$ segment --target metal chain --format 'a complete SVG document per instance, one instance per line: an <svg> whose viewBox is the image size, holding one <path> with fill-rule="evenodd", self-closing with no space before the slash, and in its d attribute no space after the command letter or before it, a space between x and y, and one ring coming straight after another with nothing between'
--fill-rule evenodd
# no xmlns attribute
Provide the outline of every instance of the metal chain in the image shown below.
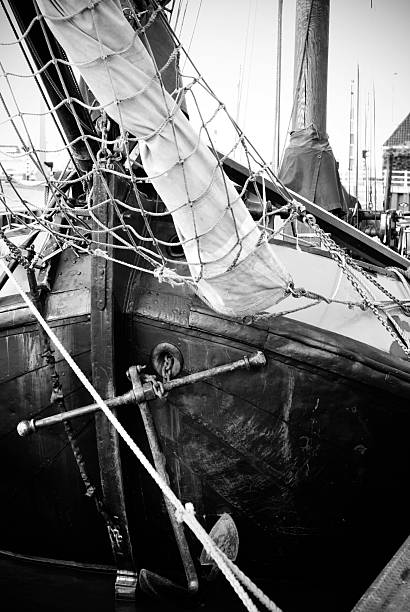
<svg viewBox="0 0 410 612"><path fill-rule="evenodd" d="M56 369L54 353L48 336L39 324L38 329L42 350L42 355L49 370L52 390L51 391L50 403L58 408L59 413L66 411L63 393L59 375ZM65 420L64 425L65 432L70 443L77 465L86 490L86 496L91 498L95 495L96 491L95 487L93 486L87 473L84 460L76 439L73 428L69 422ZM27 275L29 286L33 301L40 312L43 310L43 304L40 295L37 282L34 271L30 266L30 259L34 258L34 251L29 253Z"/></svg>
<svg viewBox="0 0 410 612"><path fill-rule="evenodd" d="M108 132L110 128L110 122L104 109L96 121L95 126L96 130L101 136L101 143L99 151L97 153L96 158L100 165L106 164L111 157L112 153L107 146L108 136Z"/></svg>
<svg viewBox="0 0 410 612"><path fill-rule="evenodd" d="M347 264L349 264L352 268L360 273L391 301L395 303L407 316L410 316L410 306L404 303L392 294L369 273L365 270L349 255L334 242L318 225L312 216L313 220L314 220L312 224L308 218L306 219L311 228L318 234L317 227L320 233L320 236L324 243L332 243L332 248L341 252ZM306 217L311 217L311 215L307 215Z"/></svg>
<svg viewBox="0 0 410 612"><path fill-rule="evenodd" d="M310 214L302 214L302 218L309 226L320 238L327 249L331 257L341 269L357 292L363 300L365 306L370 309L382 325L400 346L408 357L410 357L410 347L406 345L395 329L390 326L384 316L383 311L374 302L370 300L366 292L360 285L354 274L350 271L349 266L360 273L382 291L386 296L403 309L406 314L410 314L402 303L376 281L355 262L343 249L336 244L334 240L319 227L314 216Z"/></svg>
<svg viewBox="0 0 410 612"><path fill-rule="evenodd" d="M410 306L404 303L392 294L376 280L373 276L363 269L348 255L346 255L346 260L352 268L358 271L378 289L383 293L403 311L406 316L410 316Z"/></svg>
<svg viewBox="0 0 410 612"><path fill-rule="evenodd" d="M164 383L171 381L172 369L174 361L172 356L166 353L164 356L162 365L161 370L162 381L158 380L156 376L152 374L142 374L141 376L143 383L152 383L152 388L156 396L160 399L167 397L164 387ZM144 368L143 366L137 366L140 374Z"/></svg>
<svg viewBox="0 0 410 612"><path fill-rule="evenodd" d="M154 394L160 399L164 398L166 395L164 388L163 383L157 379L155 375L149 374L143 374L141 377L143 383L151 383ZM141 366L136 366L138 367L142 369Z"/></svg>
<svg viewBox="0 0 410 612"><path fill-rule="evenodd" d="M6 234L2 228L0 228L0 237L5 243L14 259L27 270L27 271L31 269L31 264L28 258L23 255L22 250L18 247L8 238Z"/></svg>
<svg viewBox="0 0 410 612"><path fill-rule="evenodd" d="M111 517L105 507L96 487L92 482L87 470L86 464L79 445L74 429L69 421L64 421L64 430L72 451L80 476L85 488L85 496L90 499L93 499L97 510L100 514L105 522L111 543L114 549L117 553L121 553L122 536L119 527L115 521L116 517ZM56 407L58 412L62 413L66 411L63 391L59 375L56 368L56 363L53 350L51 346L50 338L40 324L38 324L38 329L42 350L41 356L43 357L50 373L51 385L51 391L50 404ZM43 305L34 271L30 266L35 254L34 250L29 252L27 261L29 265L27 272L27 276L33 301L40 313L43 309Z"/></svg>
<svg viewBox="0 0 410 612"><path fill-rule="evenodd" d="M172 369L174 361L172 356L170 354L166 353L165 353L162 366L161 369L161 374L164 382L169 382L171 378L172 373Z"/></svg>

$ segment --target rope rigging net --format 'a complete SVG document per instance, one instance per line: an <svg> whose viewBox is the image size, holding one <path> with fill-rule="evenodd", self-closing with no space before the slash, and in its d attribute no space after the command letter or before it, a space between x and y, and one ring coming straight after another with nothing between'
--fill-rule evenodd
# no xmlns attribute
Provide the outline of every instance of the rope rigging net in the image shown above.
<svg viewBox="0 0 410 612"><path fill-rule="evenodd" d="M3 159L0 166L8 194L2 196L2 207L15 220L13 208L18 210L18 222L28 229L41 229L53 235L59 246L101 255L108 231L112 237L110 249L104 255L172 282L187 282L198 287L202 284L212 297L213 289L205 281L234 269L273 233L263 187L263 179L276 179L187 56L181 61L184 51L169 27L163 7L153 2L148 9L145 4L123 3L123 10L115 3L73 4L69 20L61 16L50 2L41 5L45 17L39 11L16 42L3 44L3 49L12 44L30 48L38 36L42 36L48 49L49 60L24 74L14 72L1 63L0 70L5 92L2 101L6 117L0 125L14 128L20 142L19 152L13 154L13 161L24 160L36 171L48 193L47 203L33 204L18 188L23 186L9 174ZM65 144L44 150L36 146L30 123L50 115L75 125L76 138L67 139L67 128L63 125ZM37 80L48 100L49 110L38 113L23 109L14 92L15 81ZM240 149L249 171L249 177L243 187L234 186L223 172L224 159ZM56 176L45 171L44 157L60 156L64 153L71 157L65 171ZM232 143L225 157L217 152L212 136L216 125L222 127ZM260 218L254 223L243 201L251 189L260 204ZM177 237L171 241L160 237L155 227L172 219L176 229ZM108 202L115 212L113 226L107 227L99 219L99 211ZM102 179L106 192L106 201L94 201L93 184L96 174ZM62 53L57 57L46 22L63 45L71 61ZM168 251L180 247L185 252L186 262L176 264ZM280 268L276 284L286 286L287 274ZM63 68L71 73L74 65L76 78L67 84ZM125 197L118 194L120 183L127 184ZM55 89L59 101L50 100L49 89ZM184 76L177 71L179 62L186 66ZM136 258L124 256L125 252L137 254ZM89 117L88 126L81 117L85 114ZM85 29L93 30L92 39ZM154 47L159 36L163 40ZM56 78L51 83L51 71Z"/></svg>

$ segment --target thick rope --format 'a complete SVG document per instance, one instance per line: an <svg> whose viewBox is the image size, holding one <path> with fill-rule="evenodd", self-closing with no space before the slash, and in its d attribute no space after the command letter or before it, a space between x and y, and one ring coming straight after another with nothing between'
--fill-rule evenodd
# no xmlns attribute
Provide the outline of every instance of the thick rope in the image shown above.
<svg viewBox="0 0 410 612"><path fill-rule="evenodd" d="M160 476L122 425L109 408L57 337L8 268L0 257L0 265L14 285L27 306L76 375L121 437L159 487L163 493L175 508L178 520L185 522L213 559L249 612L259 612L257 608L244 589L242 584L251 591L254 596L259 599L264 606L272 612L280 612L279 608L242 572L236 565L226 559L223 554L200 524L195 517L192 504L183 505L167 484Z"/></svg>

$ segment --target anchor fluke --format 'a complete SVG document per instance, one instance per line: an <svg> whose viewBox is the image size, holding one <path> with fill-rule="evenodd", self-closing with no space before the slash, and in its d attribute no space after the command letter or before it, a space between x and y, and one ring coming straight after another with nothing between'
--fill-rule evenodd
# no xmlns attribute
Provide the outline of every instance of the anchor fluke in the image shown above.
<svg viewBox="0 0 410 612"><path fill-rule="evenodd" d="M232 561L235 561L237 557L239 549L239 537L238 530L234 521L230 514L224 512L215 524L209 533L210 537L218 548ZM219 570L214 560L204 548L201 553L199 561L202 566L210 566L210 571L206 579L209 581L215 579L219 572Z"/></svg>
<svg viewBox="0 0 410 612"><path fill-rule="evenodd" d="M234 521L230 514L224 511L209 533L210 537L216 545L231 561L235 561L237 557L239 548L239 537L238 530ZM200 565L216 565L213 559L205 549L203 549L200 556Z"/></svg>
<svg viewBox="0 0 410 612"><path fill-rule="evenodd" d="M177 584L171 580L147 569L141 569L139 576L139 584L141 591L147 595L157 598L162 598L172 596L178 598L182 598L191 597L198 592L198 580L189 581L186 588L185 588Z"/></svg>

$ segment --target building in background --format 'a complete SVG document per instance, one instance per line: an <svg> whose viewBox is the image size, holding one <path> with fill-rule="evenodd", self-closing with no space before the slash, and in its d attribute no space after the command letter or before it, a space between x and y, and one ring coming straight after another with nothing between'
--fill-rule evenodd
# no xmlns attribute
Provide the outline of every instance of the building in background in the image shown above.
<svg viewBox="0 0 410 612"><path fill-rule="evenodd" d="M25 154L21 146L13 143L11 144L0 144L0 179L5 179L8 174L12 179L17 178L19 179L24 178L28 179L32 173L34 169L29 159Z"/></svg>
<svg viewBox="0 0 410 612"><path fill-rule="evenodd" d="M386 208L395 209L400 209L406 211L410 211L410 112L385 142L383 146L383 168L385 191L385 195Z"/></svg>

